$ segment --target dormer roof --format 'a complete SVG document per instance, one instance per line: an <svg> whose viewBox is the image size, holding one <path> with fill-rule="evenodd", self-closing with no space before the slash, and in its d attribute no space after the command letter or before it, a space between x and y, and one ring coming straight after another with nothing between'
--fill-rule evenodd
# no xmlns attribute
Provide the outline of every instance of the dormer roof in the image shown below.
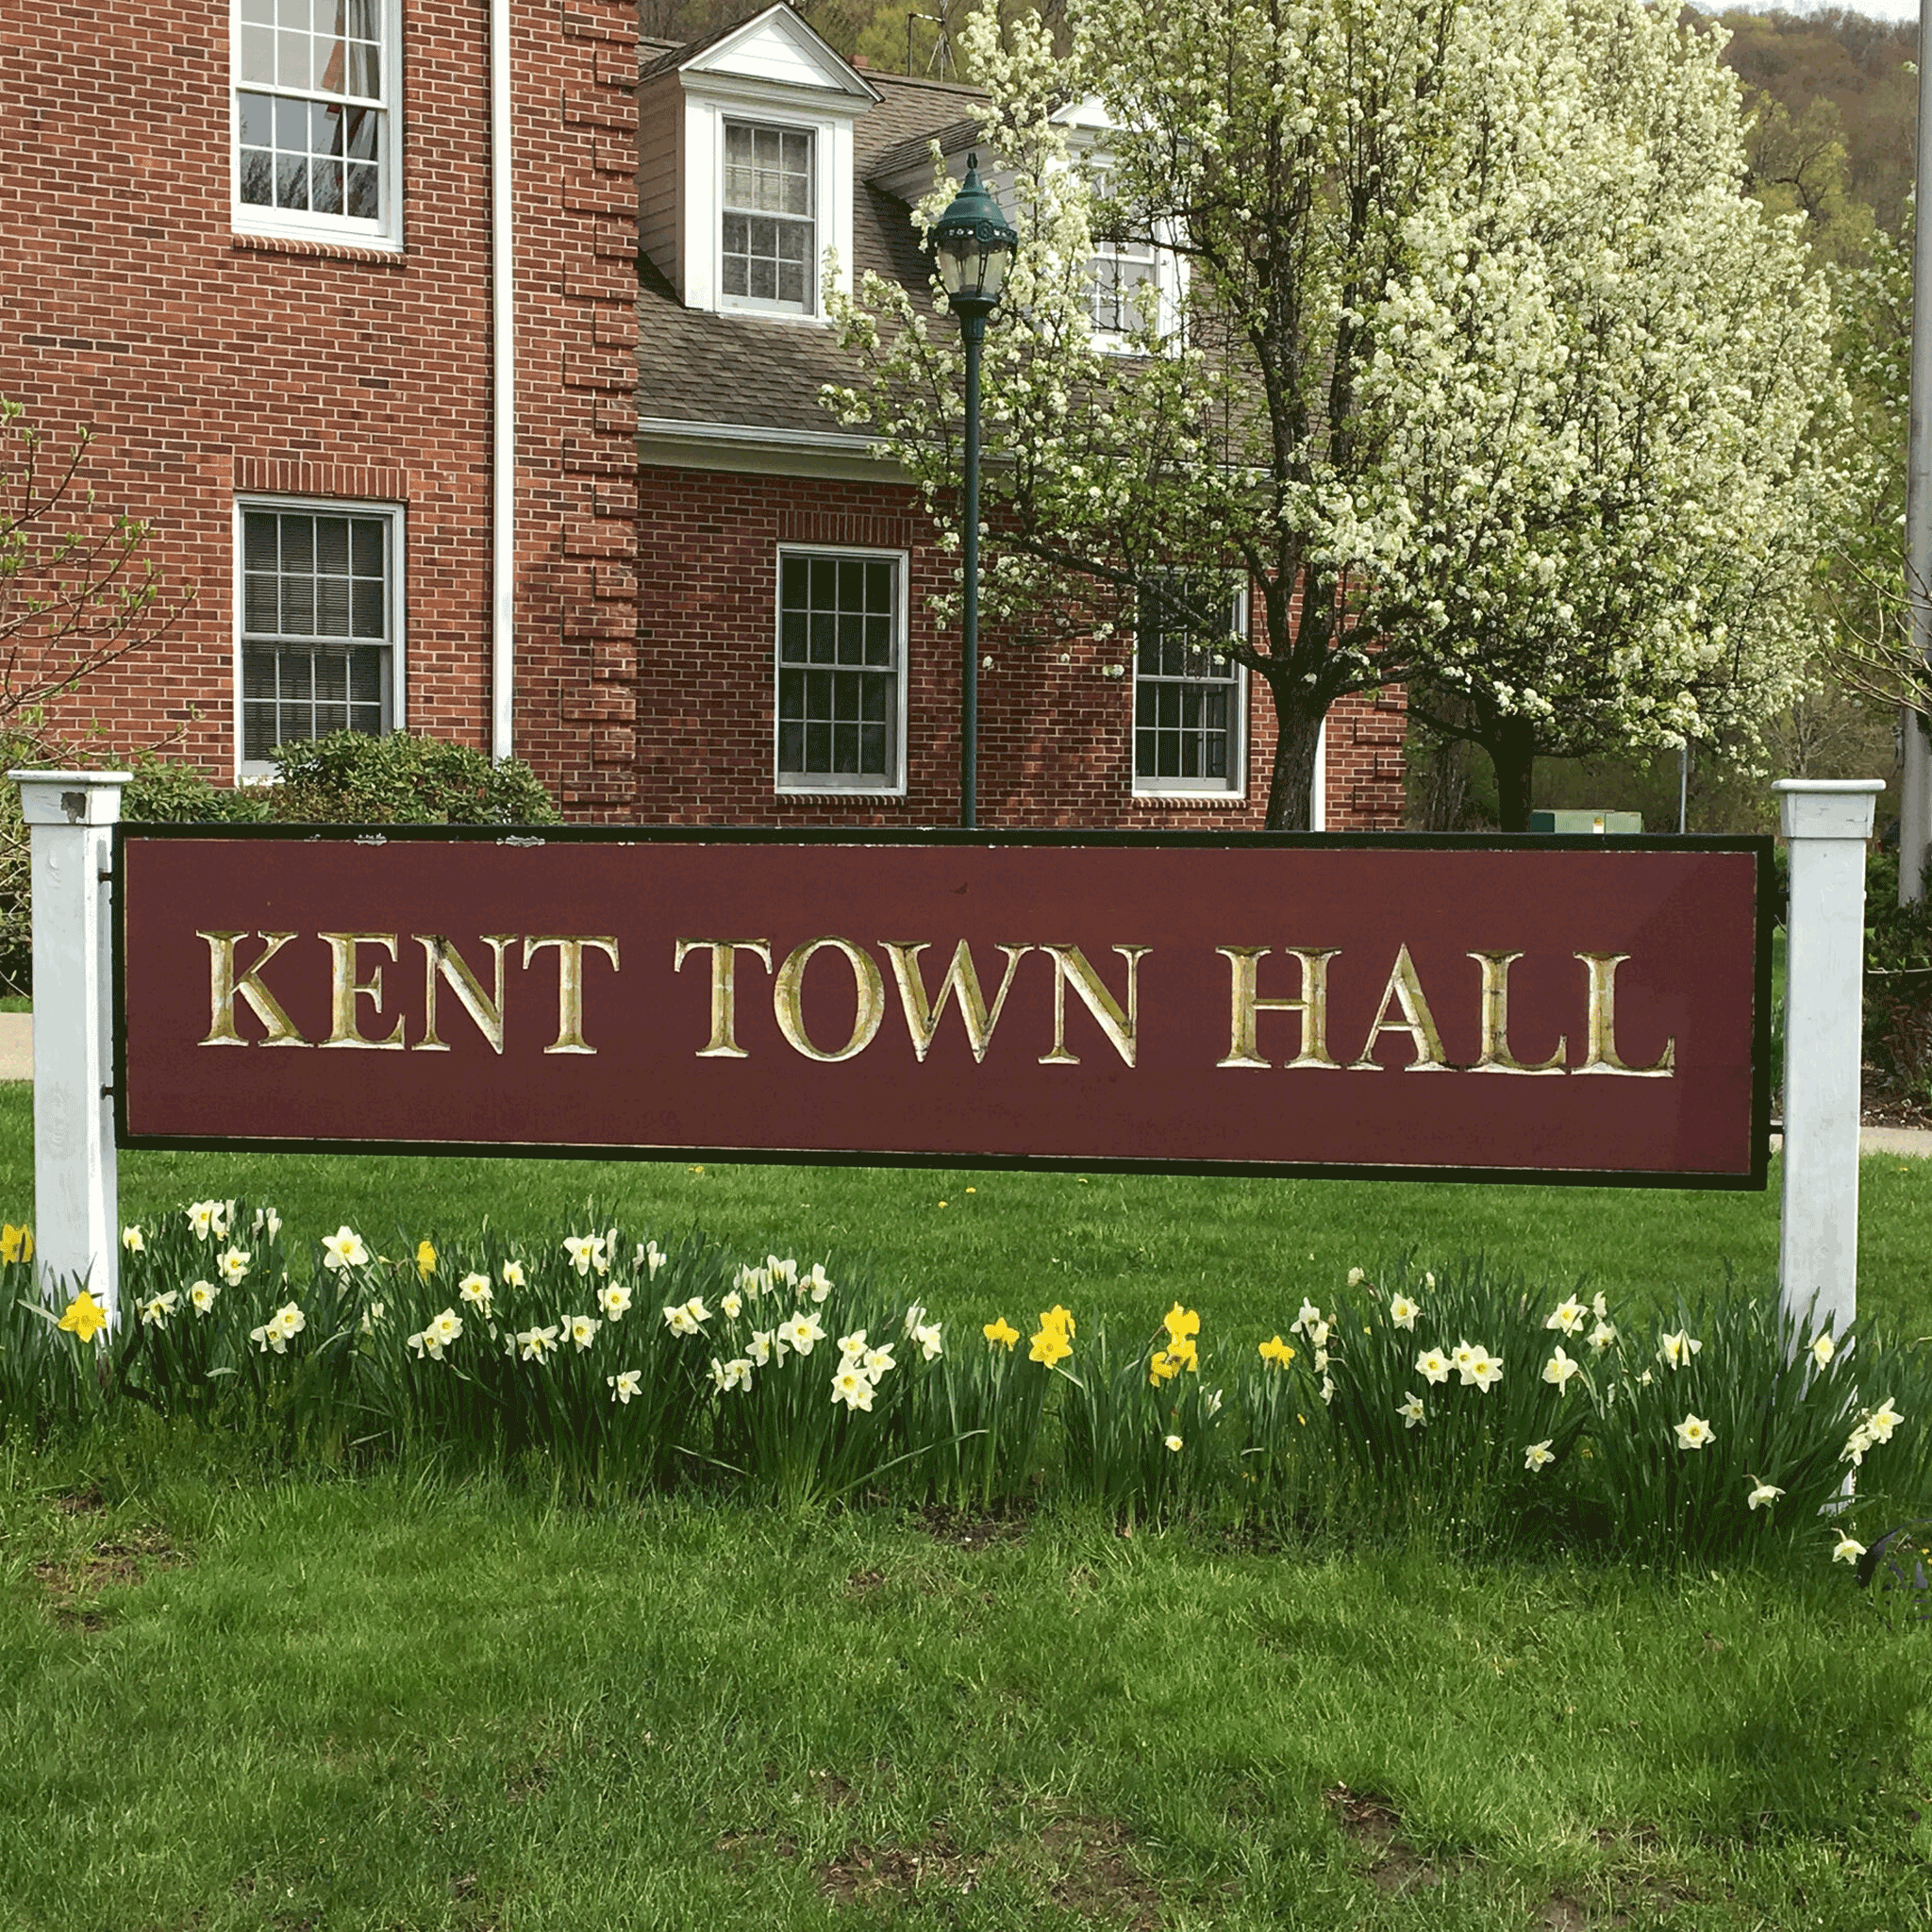
<svg viewBox="0 0 1932 1932"><path fill-rule="evenodd" d="M817 90L849 97L858 111L880 99L878 92L784 0L688 44L668 50L641 68L640 85L674 69L690 76L713 75Z"/></svg>

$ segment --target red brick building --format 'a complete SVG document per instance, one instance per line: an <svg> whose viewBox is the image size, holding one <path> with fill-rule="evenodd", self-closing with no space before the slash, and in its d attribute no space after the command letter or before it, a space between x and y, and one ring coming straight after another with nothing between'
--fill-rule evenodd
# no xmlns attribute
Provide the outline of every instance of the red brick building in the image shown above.
<svg viewBox="0 0 1932 1932"><path fill-rule="evenodd" d="M923 277L906 200L908 166L971 111L963 90L854 71L782 8L689 49L638 42L634 12L604 1L132 0L11 15L0 43L0 214L10 267L0 286L0 387L57 440L92 425L96 499L153 524L152 558L194 601L169 638L92 677L60 717L125 747L165 741L222 778L260 771L275 741L340 726L420 729L529 760L574 818L654 821L949 823L957 811L958 647L926 610L942 566L909 493L815 402L837 355L816 308L816 260L832 244L844 262ZM1270 708L1236 676L1204 693L1197 653L1165 676L1122 646L995 652L981 687L981 813L986 824L1258 824L1271 749ZM1389 698L1350 702L1330 717L1324 792L1331 827L1400 822L1402 710Z"/></svg>

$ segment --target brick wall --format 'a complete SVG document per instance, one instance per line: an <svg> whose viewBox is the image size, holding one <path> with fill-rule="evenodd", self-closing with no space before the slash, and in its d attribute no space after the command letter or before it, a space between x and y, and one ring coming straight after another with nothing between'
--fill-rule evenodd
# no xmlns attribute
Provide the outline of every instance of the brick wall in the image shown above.
<svg viewBox="0 0 1932 1932"><path fill-rule="evenodd" d="M11 13L0 57L0 218L10 258L0 290L0 386L59 440L91 424L97 438L87 474L100 504L150 521L153 561L194 601L170 640L91 679L56 719L124 748L168 741L218 777L236 764L232 511L237 491L391 500L407 505L407 722L481 748L489 743L491 628L488 8L482 0L405 0L403 255L232 233L227 0L126 0ZM517 748L579 814L621 812L628 797L634 587L628 569L631 473L626 360L634 331L628 209L635 16L622 8L577 1L514 8L520 422Z"/></svg>
<svg viewBox="0 0 1932 1932"><path fill-rule="evenodd" d="M948 572L909 489L889 483L815 481L645 466L638 472L640 604L636 807L640 820L671 824L956 824L958 797L958 647L957 628L938 629L928 608ZM907 798L880 803L780 795L772 781L777 548L782 542L898 549L910 557ZM1274 736L1271 700L1251 679L1246 796L1198 804L1134 799L1131 785L1132 656L1125 643L1039 646L988 635L992 665L979 679L979 816L984 824L1022 826L1258 827L1263 821ZM1326 780L1330 829L1386 829L1402 824L1402 696L1396 692L1345 700L1330 714Z"/></svg>

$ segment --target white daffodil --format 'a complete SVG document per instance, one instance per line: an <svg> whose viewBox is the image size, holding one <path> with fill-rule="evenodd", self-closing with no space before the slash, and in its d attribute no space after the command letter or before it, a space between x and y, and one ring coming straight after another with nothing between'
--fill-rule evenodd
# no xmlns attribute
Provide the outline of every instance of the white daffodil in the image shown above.
<svg viewBox="0 0 1932 1932"><path fill-rule="evenodd" d="M330 1272L340 1273L351 1268L366 1265L370 1257L360 1237L344 1224L332 1236L325 1237L323 1243L325 1268Z"/></svg>
<svg viewBox="0 0 1932 1932"><path fill-rule="evenodd" d="M741 1295L735 1291L729 1291L722 1297L721 1304L722 1311L728 1320L737 1320L742 1311L743 1303Z"/></svg>
<svg viewBox="0 0 1932 1932"><path fill-rule="evenodd" d="M781 1360L785 1351L782 1342L776 1342L773 1331L754 1331L747 1347L747 1353L753 1363L759 1368L767 1366L774 1357L774 1350Z"/></svg>
<svg viewBox="0 0 1932 1932"><path fill-rule="evenodd" d="M734 1290L754 1302L772 1287L770 1281L762 1269L741 1265L737 1272L734 1282Z"/></svg>
<svg viewBox="0 0 1932 1932"><path fill-rule="evenodd" d="M227 1285L239 1285L247 1274L251 1257L250 1252L231 1246L218 1257L217 1266Z"/></svg>
<svg viewBox="0 0 1932 1932"><path fill-rule="evenodd" d="M1598 1322L1607 1322L1608 1318L1607 1306L1606 1296L1600 1291L1592 1296L1592 1310Z"/></svg>
<svg viewBox="0 0 1932 1932"><path fill-rule="evenodd" d="M1475 1348L1465 1340L1458 1340L1457 1345L1449 1352L1451 1363L1462 1374L1466 1385L1468 1365L1475 1353Z"/></svg>
<svg viewBox="0 0 1932 1932"><path fill-rule="evenodd" d="M647 1268L647 1280L654 1280L656 1275L668 1260L668 1256L659 1249L654 1239L639 1245L635 1257L635 1265Z"/></svg>
<svg viewBox="0 0 1932 1932"><path fill-rule="evenodd" d="M209 1241L213 1233L213 1222L220 1204L211 1200L191 1204L185 1211L187 1221L195 1238L203 1242Z"/></svg>
<svg viewBox="0 0 1932 1932"><path fill-rule="evenodd" d="M458 1285L459 1299L475 1307L482 1318L488 1320L493 1312L493 1294L492 1284L488 1276L475 1272L464 1276Z"/></svg>
<svg viewBox="0 0 1932 1932"><path fill-rule="evenodd" d="M1319 1374L1327 1372L1330 1359L1329 1350L1323 1347L1318 1347L1313 1350L1312 1358L1312 1370Z"/></svg>
<svg viewBox="0 0 1932 1932"><path fill-rule="evenodd" d="M875 1386L895 1366L892 1344L885 1344L866 1351L863 1357L862 1366Z"/></svg>
<svg viewBox="0 0 1932 1932"><path fill-rule="evenodd" d="M721 1364L715 1357L712 1362L714 1385L720 1393L728 1393L735 1390L750 1390L753 1373L753 1362L745 1357L738 1357Z"/></svg>
<svg viewBox="0 0 1932 1932"><path fill-rule="evenodd" d="M924 1323L926 1311L923 1306L915 1302L908 1307L903 1323L903 1334L909 1340L913 1338L916 1329Z"/></svg>
<svg viewBox="0 0 1932 1932"><path fill-rule="evenodd" d="M1707 1422L1689 1412L1684 1421L1673 1425L1677 1438L1678 1447L1683 1450L1699 1450L1707 1445L1715 1437Z"/></svg>
<svg viewBox="0 0 1932 1932"><path fill-rule="evenodd" d="M440 1346L447 1347L461 1337L464 1324L454 1308L446 1307L426 1325L426 1331L434 1335Z"/></svg>
<svg viewBox="0 0 1932 1932"><path fill-rule="evenodd" d="M632 1291L627 1286L611 1283L600 1288L597 1293L597 1303L606 1319L614 1322L620 1319L631 1307Z"/></svg>
<svg viewBox="0 0 1932 1932"><path fill-rule="evenodd" d="M604 1236L591 1235L566 1237L561 1245L579 1277L587 1276L595 1263L602 1259L606 1244Z"/></svg>
<svg viewBox="0 0 1932 1932"><path fill-rule="evenodd" d="M1545 1321L1545 1329L1559 1330L1566 1335L1574 1335L1582 1329L1590 1312L1583 1304L1572 1297L1562 1302Z"/></svg>
<svg viewBox="0 0 1932 1932"><path fill-rule="evenodd" d="M278 1325L271 1322L249 1330L249 1340L264 1352L272 1348L275 1354L286 1353L286 1340L282 1335Z"/></svg>
<svg viewBox="0 0 1932 1932"><path fill-rule="evenodd" d="M1877 1407L1868 1412L1863 1423L1875 1443L1888 1443L1895 1428L1904 1418L1894 1407L1891 1399L1888 1395Z"/></svg>
<svg viewBox="0 0 1932 1932"><path fill-rule="evenodd" d="M431 1358L441 1362L443 1358L443 1346L431 1330L427 1328L406 1338L406 1345L415 1352L420 1360L426 1355Z"/></svg>
<svg viewBox="0 0 1932 1932"><path fill-rule="evenodd" d="M1542 1372L1542 1379L1556 1387L1560 1394L1567 1392L1568 1381L1580 1372L1580 1364L1569 1357L1559 1344Z"/></svg>
<svg viewBox="0 0 1932 1932"><path fill-rule="evenodd" d="M1827 1366L1836 1352L1834 1341L1829 1331L1821 1331L1809 1344L1809 1351L1817 1367L1822 1369Z"/></svg>
<svg viewBox="0 0 1932 1932"><path fill-rule="evenodd" d="M1310 1324L1318 1323L1322 1320L1321 1310L1311 1301L1305 1299L1295 1319L1291 1324L1291 1332L1307 1332Z"/></svg>
<svg viewBox="0 0 1932 1932"><path fill-rule="evenodd" d="M774 1285L796 1289L801 1285L796 1258L782 1258L768 1254L764 1265L768 1275ZM824 1282L824 1289L829 1291L831 1283L824 1278L822 1268L814 1268L813 1276L807 1276L806 1287L813 1287L814 1277Z"/></svg>
<svg viewBox="0 0 1932 1932"><path fill-rule="evenodd" d="M1701 1351L1701 1341L1691 1338L1686 1330L1674 1334L1667 1333L1660 1334L1657 1357L1674 1371L1688 1366L1691 1358Z"/></svg>
<svg viewBox="0 0 1932 1932"><path fill-rule="evenodd" d="M1855 1468L1860 1467L1866 1453L1875 1445L1876 1439L1862 1422L1852 1432L1839 1459L1850 1461Z"/></svg>
<svg viewBox="0 0 1932 1932"><path fill-rule="evenodd" d="M1172 1453L1179 1453L1184 1446L1182 1438L1176 1434L1170 1433L1163 1438L1164 1447Z"/></svg>
<svg viewBox="0 0 1932 1932"><path fill-rule="evenodd" d="M206 1280L197 1280L190 1285L188 1293L191 1305L198 1314L207 1314L210 1311L219 1294L219 1289L213 1284Z"/></svg>
<svg viewBox="0 0 1932 1932"><path fill-rule="evenodd" d="M1833 1560L1855 1564L1866 1552L1866 1547L1846 1533L1841 1535L1833 1551Z"/></svg>
<svg viewBox="0 0 1932 1932"><path fill-rule="evenodd" d="M599 1322L588 1316L575 1315L567 1318L568 1336L580 1352L589 1348L600 1325Z"/></svg>
<svg viewBox="0 0 1932 1932"><path fill-rule="evenodd" d="M1641 1374L1637 1379L1639 1386L1648 1387L1654 1382L1654 1375L1652 1371L1646 1368Z"/></svg>
<svg viewBox="0 0 1932 1932"><path fill-rule="evenodd" d="M1419 1394L1411 1392L1403 1403L1398 1406L1398 1413L1402 1415L1407 1429L1426 1424L1427 1417L1424 1404Z"/></svg>
<svg viewBox="0 0 1932 1932"><path fill-rule="evenodd" d="M1325 1320L1321 1320L1310 1325L1305 1332L1311 1346L1319 1350L1325 1344L1331 1335L1331 1324Z"/></svg>
<svg viewBox="0 0 1932 1932"><path fill-rule="evenodd" d="M869 1345L867 1330L858 1329L839 1338L837 1343L841 1358L855 1359L862 1356Z"/></svg>
<svg viewBox="0 0 1932 1932"><path fill-rule="evenodd" d="M518 1261L512 1259L505 1261L500 1272L503 1284L508 1288L522 1288L525 1283L525 1274L523 1265Z"/></svg>
<svg viewBox="0 0 1932 1932"><path fill-rule="evenodd" d="M1418 1355L1415 1364L1416 1371L1424 1375L1429 1384L1436 1385L1445 1381L1452 1366L1450 1360L1438 1349L1429 1349Z"/></svg>
<svg viewBox="0 0 1932 1932"><path fill-rule="evenodd" d="M143 1233L139 1224L125 1227L122 1239L124 1247L128 1253L143 1253L145 1245Z"/></svg>
<svg viewBox="0 0 1932 1932"><path fill-rule="evenodd" d="M941 1324L922 1324L912 1331L911 1340L922 1351L924 1358L928 1361L939 1358L942 1353Z"/></svg>
<svg viewBox="0 0 1932 1932"><path fill-rule="evenodd" d="M1594 1352L1601 1353L1614 1343L1617 1332L1613 1324L1600 1319L1588 1336L1589 1344Z"/></svg>
<svg viewBox="0 0 1932 1932"><path fill-rule="evenodd" d="M629 1370L607 1376L607 1385L612 1390L612 1400L625 1406L640 1391L641 1380L641 1371Z"/></svg>
<svg viewBox="0 0 1932 1932"><path fill-rule="evenodd" d="M858 1364L847 1361L833 1374L831 1386L833 1402L843 1400L849 1410L870 1410L873 1404L873 1384Z"/></svg>
<svg viewBox="0 0 1932 1932"><path fill-rule="evenodd" d="M1752 1481L1754 1485L1747 1499L1747 1507L1752 1511L1768 1507L1786 1492L1784 1489L1768 1483L1758 1481L1753 1477L1747 1479Z"/></svg>
<svg viewBox="0 0 1932 1932"><path fill-rule="evenodd" d="M1478 1344L1470 1348L1467 1359L1458 1365L1463 1386L1474 1386L1485 1392L1499 1379L1503 1372L1503 1360L1491 1355L1484 1346Z"/></svg>
<svg viewBox="0 0 1932 1932"><path fill-rule="evenodd" d="M1528 1445L1525 1451L1525 1469L1532 1472L1538 1471L1555 1460L1551 1445L1553 1439L1546 1439L1541 1441Z"/></svg>
<svg viewBox="0 0 1932 1932"><path fill-rule="evenodd" d="M370 1303L362 1315L358 1324L359 1334L372 1337L383 1324L386 1312L386 1304L379 1299Z"/></svg>
<svg viewBox="0 0 1932 1932"><path fill-rule="evenodd" d="M280 1308L273 1319L279 1324L286 1339L291 1340L306 1327L306 1316L295 1303L291 1302Z"/></svg>
<svg viewBox="0 0 1932 1932"><path fill-rule="evenodd" d="M1365 1278L1365 1271L1358 1266L1349 1268L1346 1278L1346 1285L1351 1288L1358 1287Z"/></svg>
<svg viewBox="0 0 1932 1932"><path fill-rule="evenodd" d="M278 1235L282 1225L282 1219L274 1208L257 1209L252 1224L252 1232L259 1234L264 1233L272 1242Z"/></svg>
<svg viewBox="0 0 1932 1932"><path fill-rule="evenodd" d="M1324 1405L1332 1404L1335 1387L1332 1377L1324 1375L1319 1389L1320 1398Z"/></svg>
<svg viewBox="0 0 1932 1932"><path fill-rule="evenodd" d="M801 1283L797 1278L795 1262L781 1264L791 1271L791 1280L788 1285L796 1286L808 1294L814 1305L823 1305L833 1291L834 1284L821 1264L815 1263ZM778 1276L775 1267L773 1271L774 1279Z"/></svg>
<svg viewBox="0 0 1932 1932"><path fill-rule="evenodd" d="M167 1320L174 1314L179 1299L178 1291L170 1290L160 1292L140 1306L140 1316L143 1325L165 1327Z"/></svg>
<svg viewBox="0 0 1932 1932"><path fill-rule="evenodd" d="M546 1362L557 1341L558 1331L558 1324L544 1326L533 1325L530 1329L517 1333L514 1340L523 1360L528 1361Z"/></svg>
<svg viewBox="0 0 1932 1932"><path fill-rule="evenodd" d="M1420 1305L1403 1293L1397 1292L1391 1297L1390 1305L1390 1319L1395 1327L1412 1331L1417 1318L1422 1310Z"/></svg>
<svg viewBox="0 0 1932 1932"><path fill-rule="evenodd" d="M815 1316L801 1309L780 1324L776 1331L777 1339L800 1357L809 1356L817 1341L825 1339L825 1331Z"/></svg>

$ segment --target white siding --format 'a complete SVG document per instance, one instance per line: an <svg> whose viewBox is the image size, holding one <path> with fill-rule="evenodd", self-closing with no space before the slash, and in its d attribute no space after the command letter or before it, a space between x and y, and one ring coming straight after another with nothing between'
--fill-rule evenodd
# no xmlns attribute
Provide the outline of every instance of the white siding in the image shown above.
<svg viewBox="0 0 1932 1932"><path fill-rule="evenodd" d="M641 249L682 293L684 277L680 245L680 155L685 102L680 76L670 71L639 90L639 158L638 176L639 239Z"/></svg>

